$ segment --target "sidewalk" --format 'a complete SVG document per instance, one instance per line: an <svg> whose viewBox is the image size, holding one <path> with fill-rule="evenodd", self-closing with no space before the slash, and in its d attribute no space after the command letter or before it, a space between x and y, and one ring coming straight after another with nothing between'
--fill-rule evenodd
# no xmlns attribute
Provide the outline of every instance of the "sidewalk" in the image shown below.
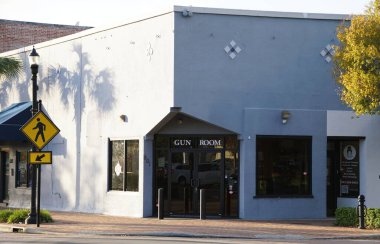
<svg viewBox="0 0 380 244"><path fill-rule="evenodd" d="M29 233L65 234L63 233L78 234L108 235L145 236L164 236L187 237L204 237L243 238L256 239L260 238L271 239L322 239L361 238L373 238L380 239L380 230L361 230L356 228L340 227L333 226L333 219L317 220L254 221L235 219L209 219L205 220L193 219L166 218L162 220L155 218L132 218L68 212L52 212L53 223L46 224L44 223L38 228L34 225L14 225L0 224L0 231L11 231L11 227Z"/></svg>

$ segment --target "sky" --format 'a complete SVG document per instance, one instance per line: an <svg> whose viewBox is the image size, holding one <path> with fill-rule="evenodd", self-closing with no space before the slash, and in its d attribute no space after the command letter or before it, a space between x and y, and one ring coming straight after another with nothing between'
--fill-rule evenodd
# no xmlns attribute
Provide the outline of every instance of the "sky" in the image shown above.
<svg viewBox="0 0 380 244"><path fill-rule="evenodd" d="M157 9L164 9L174 5L203 7L242 9L276 11L295 12L318 13L355 14L359 14L363 13L370 0L59 0L0 0L0 19L16 20L25 21L46 23L89 26L98 27L122 22L131 17L138 16L142 16L146 13L154 12Z"/></svg>

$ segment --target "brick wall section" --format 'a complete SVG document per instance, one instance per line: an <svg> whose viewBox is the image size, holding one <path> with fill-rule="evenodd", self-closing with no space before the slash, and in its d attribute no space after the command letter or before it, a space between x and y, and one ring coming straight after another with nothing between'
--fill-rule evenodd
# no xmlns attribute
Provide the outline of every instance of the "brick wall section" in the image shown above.
<svg viewBox="0 0 380 244"><path fill-rule="evenodd" d="M6 20L0 19L0 53L16 49L27 46L46 41L75 33L91 28L91 27L78 26L64 25L50 24L29 22L17 21Z"/></svg>

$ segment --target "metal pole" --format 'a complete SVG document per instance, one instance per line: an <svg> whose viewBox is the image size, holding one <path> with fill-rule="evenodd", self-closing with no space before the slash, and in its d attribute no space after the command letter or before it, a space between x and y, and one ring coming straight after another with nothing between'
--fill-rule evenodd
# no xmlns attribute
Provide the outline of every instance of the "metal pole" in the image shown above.
<svg viewBox="0 0 380 244"><path fill-rule="evenodd" d="M39 163L37 166L38 172L37 179L38 177L37 184L37 227L39 227L41 222L40 215L40 211L41 189L41 166ZM38 111L41 111L42 102L40 99L38 102Z"/></svg>
<svg viewBox="0 0 380 244"><path fill-rule="evenodd" d="M202 220L206 219L206 212L205 214L206 207L205 209L206 205L205 192L207 190L203 189L200 189L200 219Z"/></svg>
<svg viewBox="0 0 380 244"><path fill-rule="evenodd" d="M164 190L163 188L159 188L158 191L158 219L163 219L164 217Z"/></svg>
<svg viewBox="0 0 380 244"><path fill-rule="evenodd" d="M365 196L363 195L359 195L358 198L359 205L358 206L358 210L359 224L359 229L365 229L365 210L366 206L364 204L365 200Z"/></svg>
<svg viewBox="0 0 380 244"><path fill-rule="evenodd" d="M37 209L36 213L37 219L37 227L41 226L40 225L40 201L41 185L41 164L37 165L38 174L37 175L38 180L37 181Z"/></svg>
<svg viewBox="0 0 380 244"><path fill-rule="evenodd" d="M25 224L36 224L36 165L33 164L31 168L32 170L32 175L31 196L31 210L29 215L25 222L27 223ZM33 117L38 111L37 92L38 89L37 82L38 65L36 64L32 64L31 66L32 78L32 114ZM32 150L33 152L37 151L35 146Z"/></svg>

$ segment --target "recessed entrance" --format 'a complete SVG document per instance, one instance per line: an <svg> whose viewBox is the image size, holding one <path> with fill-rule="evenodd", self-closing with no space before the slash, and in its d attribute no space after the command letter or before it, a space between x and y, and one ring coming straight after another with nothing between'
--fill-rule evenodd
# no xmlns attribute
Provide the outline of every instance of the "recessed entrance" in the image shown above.
<svg viewBox="0 0 380 244"><path fill-rule="evenodd" d="M155 138L155 189L154 187L155 200L154 205L156 205L157 195L157 190L164 187L165 205L165 215L184 217L199 216L199 206L200 202L199 195L201 189L205 190L206 194L206 216L234 217L238 217L238 150L237 136L170 136L157 135Z"/></svg>
<svg viewBox="0 0 380 244"><path fill-rule="evenodd" d="M359 140L365 138L356 138L332 137L327 140L327 186L326 207L327 211L326 215L330 217L335 215L335 211L338 206L338 198L357 198L360 193L359 189L359 170L360 162L359 147L360 143Z"/></svg>

